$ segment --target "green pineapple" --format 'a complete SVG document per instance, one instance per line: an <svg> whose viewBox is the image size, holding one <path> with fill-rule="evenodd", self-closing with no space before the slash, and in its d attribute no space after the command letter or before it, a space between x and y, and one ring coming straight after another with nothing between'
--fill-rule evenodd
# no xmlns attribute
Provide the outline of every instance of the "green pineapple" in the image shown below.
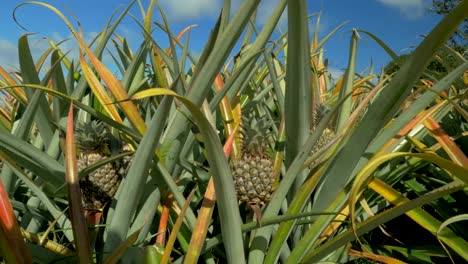
<svg viewBox="0 0 468 264"><path fill-rule="evenodd" d="M273 189L274 176L273 171L273 161L267 154L267 149L268 143L267 136L264 134L267 129L264 120L260 120L259 122L252 120L249 125L244 128L242 133L243 139L243 145L242 154L240 158L231 162L231 167L235 185L239 201L251 204L260 204L269 200Z"/></svg>
<svg viewBox="0 0 468 264"><path fill-rule="evenodd" d="M312 149L312 154L317 152L327 145L328 143L334 139L336 135L335 135L334 131L329 128L325 128L325 130L323 131L321 136L316 143Z"/></svg>
<svg viewBox="0 0 468 264"><path fill-rule="evenodd" d="M109 162L88 174L80 179L80 185L82 192L82 198L84 209L98 210L103 208L107 202L111 201L117 190L122 177L126 174L126 170L132 158L126 155L121 162ZM117 152L129 151L128 145L122 145L122 142L115 140L107 128L103 123L96 121L77 125L76 134L77 144L81 152L78 161L78 170L80 171L87 167L96 163L103 159L107 158L112 155L111 147L111 143L117 142Z"/></svg>
<svg viewBox="0 0 468 264"><path fill-rule="evenodd" d="M328 144L334 139L336 135L333 129L329 126L323 130L321 137L318 140L312 149L310 155L308 156L312 156L323 148ZM311 130L315 130L315 128L319 122L321 120L328 110L326 106L322 105L319 105L313 121L313 129ZM313 168L316 164L317 160L309 165L309 168Z"/></svg>

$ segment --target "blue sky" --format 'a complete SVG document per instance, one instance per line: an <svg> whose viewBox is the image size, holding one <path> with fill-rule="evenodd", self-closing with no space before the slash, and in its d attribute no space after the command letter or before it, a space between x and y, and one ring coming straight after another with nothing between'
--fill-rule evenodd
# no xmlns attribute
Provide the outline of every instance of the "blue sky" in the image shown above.
<svg viewBox="0 0 468 264"><path fill-rule="evenodd" d="M324 36L334 28L343 22L349 21L325 46L325 57L329 59L331 70L338 71L346 67L348 58L351 29L355 28L369 31L378 36L397 53L403 53L418 44L422 40L421 35L427 34L437 24L441 17L427 12L432 0L321 0L307 0L308 10L310 14L321 12L321 19L320 36ZM15 7L24 1L10 0L0 2L0 65L8 69L18 65L17 48L18 37L31 31L37 34L30 36L30 44L33 52L36 56L49 47L45 38L49 38L56 42L72 36L64 23L52 12L42 7L31 5L23 6L17 10L17 19L28 31L21 29L13 20L12 13ZM222 0L160 0L169 20L172 31L176 33L193 23L199 25L191 31L190 49L195 55L200 53L220 11ZM99 1L83 0L43 0L61 10L76 26L76 24L69 12L73 13L80 22L84 30L86 39L91 39L102 29L109 18L117 8L130 2L122 0L103 0ZM363 39L359 42L358 53L358 68L361 70L368 66L372 59L377 70L390 60L383 50L372 40L362 34ZM128 39L132 46L136 49L141 40L139 30L135 22L128 16L119 28L117 32ZM259 28L268 18L270 13L275 7L278 0L263 0L260 5L257 20ZM78 54L75 44L71 40L63 45L64 50L69 50L72 57ZM155 34L154 38L163 47L167 47L167 38L160 32ZM140 19L141 15L137 4L130 12L136 17ZM233 10L240 4L241 0L233 0ZM150 0L140 0L146 8ZM160 21L159 13L155 12L154 20ZM280 27L285 25L287 19L286 15L282 20ZM104 60L111 63L110 57ZM313 23L310 28L315 28Z"/></svg>

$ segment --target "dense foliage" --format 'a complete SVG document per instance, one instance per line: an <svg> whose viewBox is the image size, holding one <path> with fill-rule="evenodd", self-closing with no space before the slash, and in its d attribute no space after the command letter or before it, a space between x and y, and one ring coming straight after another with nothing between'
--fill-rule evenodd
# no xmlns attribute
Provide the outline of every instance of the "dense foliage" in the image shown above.
<svg viewBox="0 0 468 264"><path fill-rule="evenodd" d="M25 2L17 7L16 12L26 5L52 10L66 24L78 46L80 57L75 62L59 43L49 42L49 47L34 61L27 34L18 39L19 70L0 68L0 89L4 102L0 110L0 259L9 263L264 263L374 263L460 263L468 261L467 203L468 165L468 104L466 99L468 83L468 62L464 56L444 45L466 17L468 1L462 1L451 10L412 53L401 58L374 34L357 28L351 31L348 64L345 74L333 81L326 62L325 46L328 39L341 29L342 24L319 40L319 18L311 31L306 1L280 0L267 23L260 28L254 20L260 0L244 1L231 17L231 1L223 0L223 8L202 53L197 58L188 47L189 40L196 32L189 26L177 34L171 31L163 10L159 9L163 23L153 23L157 1L150 1L148 6L135 0L112 17L97 37L88 43L83 36L60 10L43 2ZM361 36L374 40L401 67L394 74L356 73L356 56ZM115 31L125 17L131 17L142 30L141 44L134 49ZM276 34L275 29L286 6L289 18L287 34ZM152 35L155 31L165 33L170 40L164 48ZM139 5L141 18L130 14L131 7ZM104 54L112 58L112 63L105 63ZM411 235L397 231L411 229Z"/></svg>

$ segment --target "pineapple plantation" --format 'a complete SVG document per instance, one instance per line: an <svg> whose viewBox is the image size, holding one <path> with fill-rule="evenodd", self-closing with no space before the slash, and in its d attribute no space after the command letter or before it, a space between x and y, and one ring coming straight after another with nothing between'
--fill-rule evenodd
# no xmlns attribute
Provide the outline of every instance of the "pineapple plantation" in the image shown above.
<svg viewBox="0 0 468 264"><path fill-rule="evenodd" d="M350 40L348 67L339 78L332 78L325 59L327 40L342 29L342 24L319 39L319 17L314 27L307 13L306 1L280 0L265 25L257 28L255 21L259 0L246 1L230 16L231 1L223 0L223 9L200 55L196 57L188 47L192 25L179 32L172 32L163 10L155 0L146 4L136 0L118 10L94 40L87 41L83 35L86 29L76 25L64 11L43 2L24 2L16 8L15 13L27 6L49 10L62 21L78 44L79 59L73 60L60 44L52 41L37 60L33 59L28 34L18 40L19 69L15 70L0 64L0 263L346 263L468 263L467 189L468 177L467 139L468 135L468 64L466 56L444 44L466 17L468 1L462 1L446 15L403 62L377 35L357 28L345 34ZM361 36L378 44L399 66L394 72L356 72L356 55ZM140 28L143 41L134 51L116 30L125 18L131 18ZM288 12L288 32L279 36L275 31L283 11ZM436 74L427 66L436 60L448 69L444 74ZM164 33L170 41L164 47L151 35L155 32ZM132 7L140 7L141 17L130 13ZM411 227L411 237L397 230ZM161 17L164 23L153 23L155 16ZM102 58L110 54L111 64Z"/></svg>

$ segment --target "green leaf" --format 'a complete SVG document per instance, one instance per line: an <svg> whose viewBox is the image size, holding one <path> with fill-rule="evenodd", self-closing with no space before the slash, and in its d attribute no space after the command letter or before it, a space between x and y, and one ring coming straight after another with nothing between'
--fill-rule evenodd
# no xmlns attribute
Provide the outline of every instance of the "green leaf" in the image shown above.
<svg viewBox="0 0 468 264"><path fill-rule="evenodd" d="M41 137L44 141L46 146L49 146L53 140L54 130L50 122L52 119L52 117L48 103L41 91L30 91L26 90L29 100L35 92L39 94L37 110L35 117L36 124L39 130ZM27 35L23 35L19 40L18 47L19 60L23 84L41 84L36 70L27 39Z"/></svg>
<svg viewBox="0 0 468 264"><path fill-rule="evenodd" d="M207 47L212 52L203 53L207 60L196 71L190 84L188 91L185 96L196 105L200 107L211 89L212 83L238 40L248 21L258 5L260 1L257 0L243 2L227 26L225 30L218 35L215 42ZM183 115L178 114L175 120L171 124L168 129L166 140L171 140L178 139L179 136L187 131L188 122ZM174 163L180 151L180 146L174 144L166 160L166 165L171 172L175 165Z"/></svg>
<svg viewBox="0 0 468 264"><path fill-rule="evenodd" d="M114 252L106 259L104 263L107 264L112 264L119 263L120 258L121 258L127 249L134 244L138 237L140 232L141 231L137 230L118 246Z"/></svg>
<svg viewBox="0 0 468 264"><path fill-rule="evenodd" d="M173 91L166 89L149 89L136 94L132 99L139 99L150 96L165 95L173 96L180 100L190 111L196 123L203 138L205 145L207 159L210 165L210 173L213 177L214 181L218 207L224 244L229 246L225 247L228 261L234 263L242 263L245 261L241 227L241 220L235 191L231 173L230 167L224 155L222 146L218 136L209 122L195 104L184 97L177 95ZM135 157L136 161L139 158Z"/></svg>
<svg viewBox="0 0 468 264"><path fill-rule="evenodd" d="M6 258L4 259L10 263L32 263L32 261L30 253L26 246L16 219L16 217L11 204L7 193L0 178L0 248L1 256Z"/></svg>
<svg viewBox="0 0 468 264"><path fill-rule="evenodd" d="M454 223L462 221L467 221L468 219L468 214L462 214L450 218L446 220L441 224L436 233L437 237L439 240L439 241L443 240L440 236L442 232L442 230L446 228L448 226ZM446 249L444 245L442 243L442 245L450 257L450 252ZM466 260L466 257L465 258ZM453 259L452 260L453 262Z"/></svg>
<svg viewBox="0 0 468 264"><path fill-rule="evenodd" d="M348 62L348 66L345 73L344 78L343 84L340 91L340 98L346 98L343 104L340 108L337 119L337 131L342 131L344 128L344 126L351 114L353 109L352 100L352 96L348 96L353 93L354 87L354 82L355 72L357 53L357 48L358 40L359 36L357 30L353 30L350 42L349 58Z"/></svg>
<svg viewBox="0 0 468 264"><path fill-rule="evenodd" d="M61 164L51 157L33 146L15 136L0 130L0 146L3 152L18 164L26 168L33 173L44 180L46 183L50 184L52 188L58 188L64 183L65 177L65 170L62 164Z"/></svg>
<svg viewBox="0 0 468 264"><path fill-rule="evenodd" d="M304 236L302 243L300 243L300 247L295 248L288 259L288 263L315 263L320 261L335 250L339 248L343 245L356 239L356 234L359 236L366 233L375 228L415 208L417 208L431 201L457 191L463 189L465 185L459 181L455 181L444 186L436 189L424 195L403 204L387 210L382 213L367 219L356 226L355 233L350 229L338 235L323 245L322 245L317 248L310 249L304 256L304 249L310 247L311 235L317 231L314 229L315 223ZM316 223L318 227L323 224L319 219Z"/></svg>
<svg viewBox="0 0 468 264"><path fill-rule="evenodd" d="M314 205L314 210L324 210L334 200L339 191L343 189L348 181L353 177L354 169L361 158L363 160L369 160L369 155L363 156L368 145L374 138L385 126L396 113L431 59L438 47L442 46L451 34L465 18L465 14L468 7L468 1L463 1L456 8L439 23L416 49L410 58L387 86L381 92L369 107L362 119L355 130L323 176L322 188L316 193L316 199Z"/></svg>
<svg viewBox="0 0 468 264"><path fill-rule="evenodd" d="M306 1L288 1L288 39L286 84L285 103L286 138L285 165L288 168L305 142L311 128L311 122L312 96L310 55L308 22ZM305 172L301 172L297 177L292 191L295 192L303 182L305 177Z"/></svg>

